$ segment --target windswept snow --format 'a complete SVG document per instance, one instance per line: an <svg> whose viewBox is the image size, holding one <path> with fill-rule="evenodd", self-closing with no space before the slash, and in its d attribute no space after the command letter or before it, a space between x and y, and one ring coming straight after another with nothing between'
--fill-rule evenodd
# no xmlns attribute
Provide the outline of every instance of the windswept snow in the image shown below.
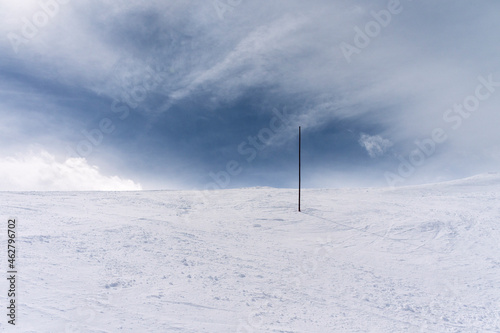
<svg viewBox="0 0 500 333"><path fill-rule="evenodd" d="M208 195L187 191L113 192L0 192L0 207L5 224L8 217L18 217L19 295L18 324L13 331L5 318L0 323L1 331L32 332L420 332L500 332L500 175L492 174L448 183L391 189L303 190L302 213L296 212L296 190L260 188L216 191ZM5 305L7 285L4 280L1 302ZM6 229L0 241L6 245Z"/></svg>

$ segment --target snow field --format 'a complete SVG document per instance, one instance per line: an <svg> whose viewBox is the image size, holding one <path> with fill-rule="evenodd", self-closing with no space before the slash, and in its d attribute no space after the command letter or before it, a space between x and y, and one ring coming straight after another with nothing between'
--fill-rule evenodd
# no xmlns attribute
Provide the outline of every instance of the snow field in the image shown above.
<svg viewBox="0 0 500 333"><path fill-rule="evenodd" d="M18 218L19 279L18 326L13 330L5 319L0 322L1 331L26 332L433 332L500 332L500 201L500 176L493 174L447 183L392 189L363 189L303 190L302 213L296 212L296 190L261 188L215 191L204 197L192 191L103 192L0 192L1 211L5 222L10 215ZM6 292L1 292L1 303L6 304ZM6 229L0 241L6 244ZM0 289L8 290L5 280Z"/></svg>

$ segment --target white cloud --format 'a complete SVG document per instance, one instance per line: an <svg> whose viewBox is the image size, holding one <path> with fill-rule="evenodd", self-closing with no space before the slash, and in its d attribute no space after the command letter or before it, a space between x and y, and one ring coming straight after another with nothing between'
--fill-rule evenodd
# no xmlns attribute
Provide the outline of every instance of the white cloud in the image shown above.
<svg viewBox="0 0 500 333"><path fill-rule="evenodd" d="M378 135L376 136L371 136L366 134L362 134L359 140L360 145L367 150L370 157L375 158L384 155L388 148L394 145L390 140L385 139Z"/></svg>
<svg viewBox="0 0 500 333"><path fill-rule="evenodd" d="M98 167L89 165L86 159L82 158L69 158L63 163L58 162L54 156L47 152L42 150L42 151L0 158L0 173L2 177L0 180L0 190L7 191L80 191L103 190L110 191L141 190L142 186L128 179L123 179L117 176L106 176L101 174Z"/></svg>

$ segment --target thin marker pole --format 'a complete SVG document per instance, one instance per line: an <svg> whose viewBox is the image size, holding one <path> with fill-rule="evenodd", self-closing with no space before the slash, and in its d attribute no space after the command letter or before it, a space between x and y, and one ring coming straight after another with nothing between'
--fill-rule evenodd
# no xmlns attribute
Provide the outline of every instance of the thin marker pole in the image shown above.
<svg viewBox="0 0 500 333"><path fill-rule="evenodd" d="M299 181L298 200L298 210L300 213L301 209L300 205L301 201L301 128L299 125Z"/></svg>

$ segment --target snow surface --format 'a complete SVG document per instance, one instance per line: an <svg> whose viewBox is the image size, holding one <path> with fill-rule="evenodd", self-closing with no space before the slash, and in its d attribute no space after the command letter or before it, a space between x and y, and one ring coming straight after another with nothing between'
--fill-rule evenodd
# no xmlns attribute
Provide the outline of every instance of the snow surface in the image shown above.
<svg viewBox="0 0 500 333"><path fill-rule="evenodd" d="M193 191L97 192L0 192L0 206L5 225L8 217L18 217L19 292L18 325L12 331L4 313L0 330L22 332L500 332L500 174L490 174L447 183L391 189L359 189L303 190L302 213L296 212L296 190L257 188L215 191L206 196ZM0 301L5 312L7 283L3 281ZM6 245L6 226L0 241ZM6 258L1 265L6 272Z"/></svg>

